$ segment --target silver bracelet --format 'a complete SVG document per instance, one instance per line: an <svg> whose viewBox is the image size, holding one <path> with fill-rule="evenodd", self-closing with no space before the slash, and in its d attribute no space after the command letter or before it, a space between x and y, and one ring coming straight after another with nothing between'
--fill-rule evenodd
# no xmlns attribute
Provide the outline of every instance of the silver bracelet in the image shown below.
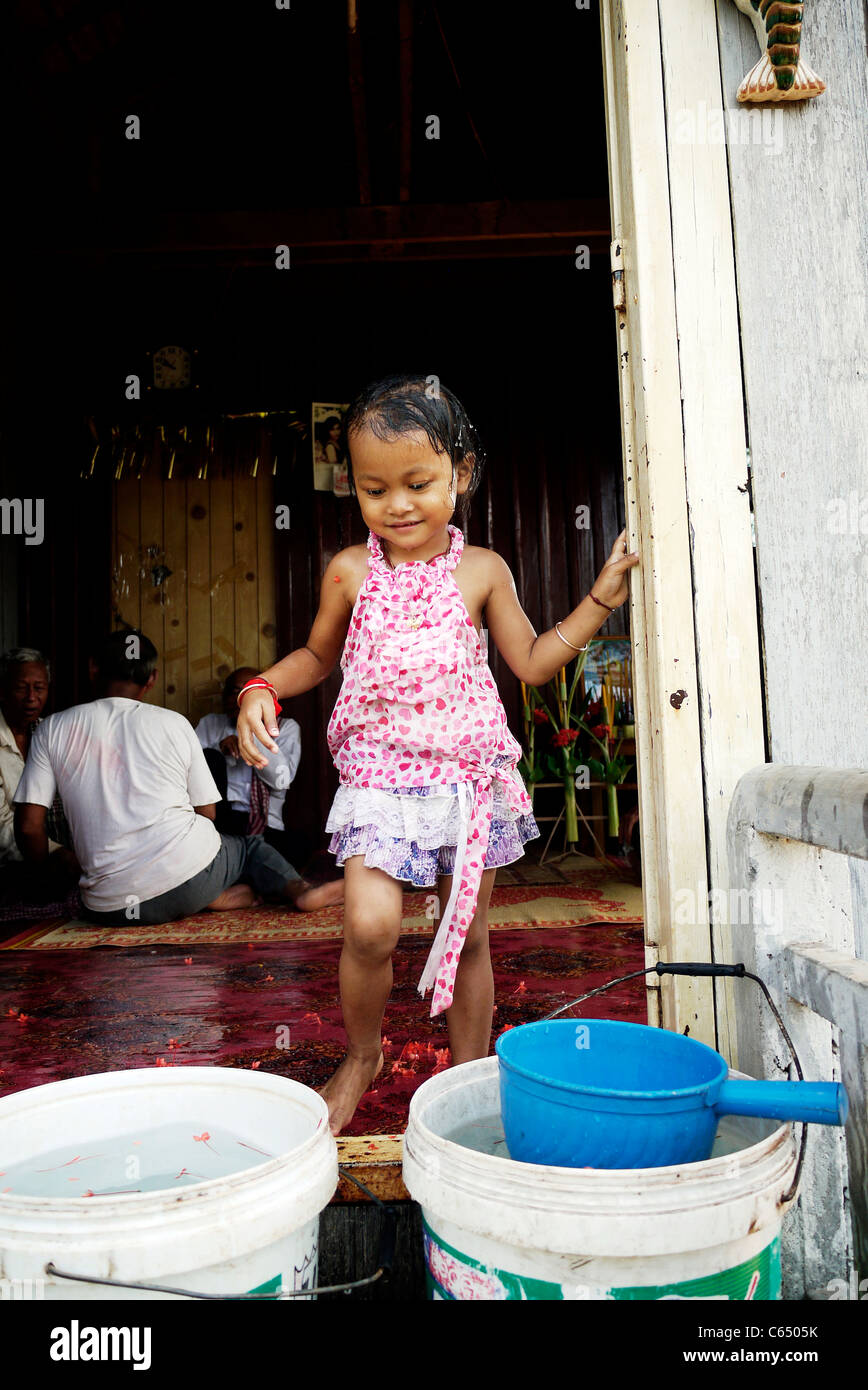
<svg viewBox="0 0 868 1390"><path fill-rule="evenodd" d="M588 650L589 643L582 647L577 647L562 635L560 631L560 624L559 622L555 624L555 630L557 634L563 642L574 650L580 652Z"/></svg>

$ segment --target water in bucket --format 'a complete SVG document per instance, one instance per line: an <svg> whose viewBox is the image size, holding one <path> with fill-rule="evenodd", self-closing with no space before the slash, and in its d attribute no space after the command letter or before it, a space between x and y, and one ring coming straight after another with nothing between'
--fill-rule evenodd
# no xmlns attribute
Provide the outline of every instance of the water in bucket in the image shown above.
<svg viewBox="0 0 868 1390"><path fill-rule="evenodd" d="M759 1142L773 1133L780 1123L756 1117L734 1116L725 1115L720 1117L712 1151L711 1158L718 1158L739 1151ZM449 1140L463 1147L487 1155L509 1158L500 1110L463 1123L443 1136Z"/></svg>
<svg viewBox="0 0 868 1390"><path fill-rule="evenodd" d="M68 1143L4 1168L0 1182L0 1190L24 1196L54 1197L103 1196L174 1189L225 1176L268 1162L275 1155L237 1133L204 1120L200 1122L184 1120L114 1136L88 1144Z"/></svg>

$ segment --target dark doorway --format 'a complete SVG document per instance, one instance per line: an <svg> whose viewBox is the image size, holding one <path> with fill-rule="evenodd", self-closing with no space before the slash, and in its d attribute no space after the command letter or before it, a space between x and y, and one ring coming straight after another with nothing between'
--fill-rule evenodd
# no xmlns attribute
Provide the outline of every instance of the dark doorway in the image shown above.
<svg viewBox="0 0 868 1390"><path fill-rule="evenodd" d="M270 641L279 655L305 641L317 604L319 575L338 547L365 537L355 502L311 487L310 440L290 431L291 418L309 424L311 401L346 401L365 382L393 370L433 372L465 401L489 458L484 484L471 509L467 536L511 565L520 598L537 631L550 626L583 597L623 523L617 379L609 270L608 183L598 13L561 0L543 15L498 4L461 5L457 0L294 0L291 9L238 11L21 0L7 60L7 118L26 133L6 172L16 211L14 253L6 259L15 330L4 337L4 496L37 478L46 498L46 536L42 548L16 546L17 579L2 610L3 639L44 648L56 667L53 708L87 698L86 650L93 638L119 617L117 484L160 477L161 520L140 517L138 619L163 651L201 674L168 679L161 696L192 718L219 704L219 688L235 654L254 664ZM211 619L186 641L198 643L197 656L180 658L161 574L170 513L204 508L215 555L215 530L229 519L210 484L271 469L274 504L292 510L290 530L277 533L272 563L273 603L247 650L245 595L234 601L231 638ZM294 703L306 755L294 786L298 817L318 836L337 780L323 743L339 675ZM153 352L179 342L195 355L190 387L154 389ZM519 684L492 649L493 671L515 732L521 729ZM166 563L180 607L195 562ZM275 247L286 244L290 269L275 268ZM139 399L127 399L130 376L143 383ZM589 529L577 529L578 507L588 507Z"/></svg>

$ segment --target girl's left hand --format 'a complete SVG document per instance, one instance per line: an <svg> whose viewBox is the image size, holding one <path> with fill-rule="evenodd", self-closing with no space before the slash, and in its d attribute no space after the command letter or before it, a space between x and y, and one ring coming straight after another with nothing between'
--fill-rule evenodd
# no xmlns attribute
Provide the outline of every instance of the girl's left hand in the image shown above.
<svg viewBox="0 0 868 1390"><path fill-rule="evenodd" d="M629 570L640 562L639 553L627 554L626 528L620 534L614 544L609 557L594 584L592 589L593 595L611 608L616 608L626 601L629 592L626 575Z"/></svg>

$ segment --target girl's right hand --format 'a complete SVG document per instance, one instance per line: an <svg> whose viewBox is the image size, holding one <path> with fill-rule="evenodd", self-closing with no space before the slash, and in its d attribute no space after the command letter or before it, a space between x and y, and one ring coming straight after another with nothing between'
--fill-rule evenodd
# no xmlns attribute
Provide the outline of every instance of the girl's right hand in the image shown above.
<svg viewBox="0 0 868 1390"><path fill-rule="evenodd" d="M256 746L254 739L272 752L279 752L278 745L273 741L278 732L273 699L268 691L254 689L242 698L236 722L236 728L240 755L246 764L262 769L268 765L268 760Z"/></svg>

